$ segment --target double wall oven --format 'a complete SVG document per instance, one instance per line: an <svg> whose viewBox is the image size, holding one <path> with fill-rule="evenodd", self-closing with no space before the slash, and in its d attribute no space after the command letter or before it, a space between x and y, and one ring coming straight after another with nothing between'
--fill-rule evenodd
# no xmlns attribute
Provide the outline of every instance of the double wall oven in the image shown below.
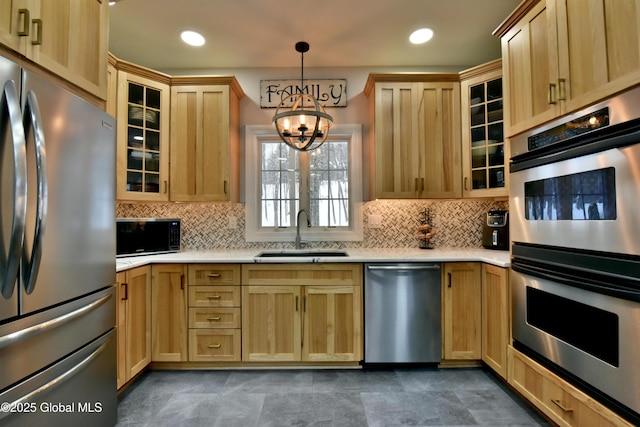
<svg viewBox="0 0 640 427"><path fill-rule="evenodd" d="M511 139L510 201L512 250L513 339L516 348L544 364L629 420L640 426L640 87Z"/></svg>

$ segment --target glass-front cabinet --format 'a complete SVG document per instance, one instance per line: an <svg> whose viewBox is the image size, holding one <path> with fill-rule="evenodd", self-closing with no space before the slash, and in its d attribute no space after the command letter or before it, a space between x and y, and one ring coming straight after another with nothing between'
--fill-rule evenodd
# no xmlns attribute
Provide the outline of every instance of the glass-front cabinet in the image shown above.
<svg viewBox="0 0 640 427"><path fill-rule="evenodd" d="M167 201L169 196L168 181L169 154L168 150L169 132L169 112L170 86L126 71L118 71L118 106L117 110L118 126L117 199L124 200Z"/></svg>
<svg viewBox="0 0 640 427"><path fill-rule="evenodd" d="M493 197L508 196L508 169L505 161L508 157L507 151L508 147L504 137L504 114L501 61L497 60L461 73L462 115L463 173L463 193L465 197Z"/></svg>

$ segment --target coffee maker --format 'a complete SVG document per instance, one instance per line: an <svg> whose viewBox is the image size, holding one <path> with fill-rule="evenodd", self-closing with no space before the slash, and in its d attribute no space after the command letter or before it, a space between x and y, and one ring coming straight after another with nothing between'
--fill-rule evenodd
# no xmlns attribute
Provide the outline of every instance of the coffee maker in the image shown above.
<svg viewBox="0 0 640 427"><path fill-rule="evenodd" d="M509 250L509 235L508 214L508 210L492 210L487 212L486 216L486 220L483 225L482 246L488 249Z"/></svg>

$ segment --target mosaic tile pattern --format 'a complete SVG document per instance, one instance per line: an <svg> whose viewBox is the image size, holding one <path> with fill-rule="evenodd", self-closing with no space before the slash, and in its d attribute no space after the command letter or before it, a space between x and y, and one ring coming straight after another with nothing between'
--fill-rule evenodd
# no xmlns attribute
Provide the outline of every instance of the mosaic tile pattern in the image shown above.
<svg viewBox="0 0 640 427"><path fill-rule="evenodd" d="M402 248L412 248L419 247L418 228L423 210L430 209L436 234L432 241L433 247L481 247L482 226L487 210L508 209L508 201L463 200L377 200L363 204L363 242L312 242L307 247ZM271 248L290 248L293 243L246 242L244 237L245 223L245 214L244 205L232 203L155 203L151 204L117 204L116 209L116 217L147 217L182 218L182 247L189 250ZM382 220L381 228L368 228L367 219L371 214L380 215ZM236 228L227 228L230 215L238 220Z"/></svg>

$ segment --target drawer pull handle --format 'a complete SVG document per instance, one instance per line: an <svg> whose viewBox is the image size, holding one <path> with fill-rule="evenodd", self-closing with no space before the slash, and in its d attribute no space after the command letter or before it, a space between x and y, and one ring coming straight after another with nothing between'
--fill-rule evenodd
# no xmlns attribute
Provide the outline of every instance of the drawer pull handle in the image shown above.
<svg viewBox="0 0 640 427"><path fill-rule="evenodd" d="M214 295L210 296L207 296L208 299L214 299L216 300L221 298L221 296L219 295Z"/></svg>
<svg viewBox="0 0 640 427"><path fill-rule="evenodd" d="M558 80L558 100L562 101L566 101L566 79L562 78L561 78L559 79Z"/></svg>
<svg viewBox="0 0 640 427"><path fill-rule="evenodd" d="M573 412L573 408L567 407L559 400L561 399L551 399L551 402L555 404L557 406L563 411L566 412Z"/></svg>
<svg viewBox="0 0 640 427"><path fill-rule="evenodd" d="M42 20L40 19L33 19L32 22L35 26L36 30L36 38L30 42L33 45L42 45Z"/></svg>
<svg viewBox="0 0 640 427"><path fill-rule="evenodd" d="M221 347L221 344L212 344L207 346L209 347L207 348L216 349Z"/></svg>
<svg viewBox="0 0 640 427"><path fill-rule="evenodd" d="M556 84L552 83L550 83L548 87L548 104L552 105L557 103L556 90Z"/></svg>
<svg viewBox="0 0 640 427"><path fill-rule="evenodd" d="M22 29L17 31L17 35L20 36L29 36L30 26L30 13L29 9L22 8L18 10L18 14L22 16L23 18L23 25Z"/></svg>
<svg viewBox="0 0 640 427"><path fill-rule="evenodd" d="M222 319L219 317L211 317L206 319L208 320L206 321L219 321Z"/></svg>
<svg viewBox="0 0 640 427"><path fill-rule="evenodd" d="M218 273L210 273L206 275L208 276L206 277L213 278L218 278L222 276Z"/></svg>

